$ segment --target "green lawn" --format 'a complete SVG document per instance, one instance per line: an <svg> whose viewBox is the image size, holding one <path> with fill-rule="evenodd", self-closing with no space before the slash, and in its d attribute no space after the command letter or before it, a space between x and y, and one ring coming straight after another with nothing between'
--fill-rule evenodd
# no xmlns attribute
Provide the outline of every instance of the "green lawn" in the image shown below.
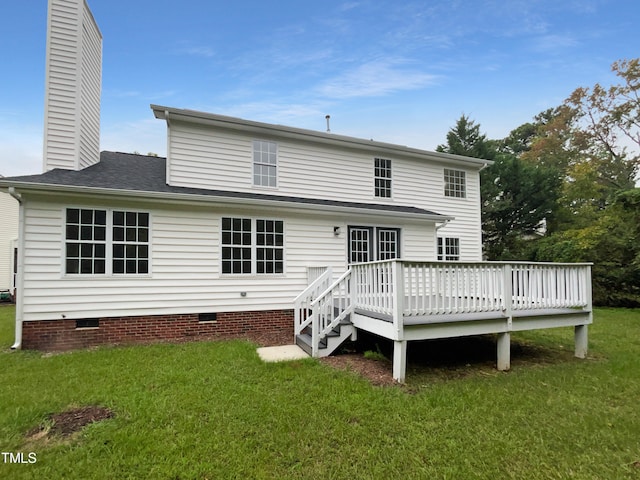
<svg viewBox="0 0 640 480"><path fill-rule="evenodd" d="M562 329L514 335L512 370L502 374L489 367L494 353L467 356L472 341L448 342L440 354L418 355L431 344L418 344L412 353L406 387L374 387L353 373L335 370L312 359L281 364L262 364L250 342L234 341L110 348L51 355L32 352L10 352L14 308L0 306L0 452L36 452L36 464L0 464L0 478L87 479L234 479L264 478L363 479L640 479L640 310L598 309L590 333L590 357L586 361L572 358L572 330ZM51 414L72 407L92 404L110 407L116 417L90 425L72 439L27 440L25 435ZM458 348L461 361L455 362L447 351Z"/></svg>

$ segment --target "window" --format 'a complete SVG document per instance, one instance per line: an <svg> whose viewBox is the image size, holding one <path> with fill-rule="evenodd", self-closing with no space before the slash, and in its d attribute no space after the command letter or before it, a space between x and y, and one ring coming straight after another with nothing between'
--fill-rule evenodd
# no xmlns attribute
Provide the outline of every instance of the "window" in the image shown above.
<svg viewBox="0 0 640 480"><path fill-rule="evenodd" d="M66 274L106 274L106 220L107 214L106 210L82 209L66 209L66 246Z"/></svg>
<svg viewBox="0 0 640 480"><path fill-rule="evenodd" d="M391 160L378 158L374 158L374 188L376 197L390 198L392 190L391 189L392 182L391 177Z"/></svg>
<svg viewBox="0 0 640 480"><path fill-rule="evenodd" d="M460 251L459 238L445 237L438 237L437 242L438 247L438 251L437 256L438 260L452 261L456 261L460 260Z"/></svg>
<svg viewBox="0 0 640 480"><path fill-rule="evenodd" d="M384 260L398 258L400 257L400 250L399 243L400 229L396 228L368 227L349 227L349 263L355 263L366 262L376 260Z"/></svg>
<svg viewBox="0 0 640 480"><path fill-rule="evenodd" d="M397 258L398 248L398 235L399 231L396 229L384 229L380 228L377 230L378 236L378 260L384 260Z"/></svg>
<svg viewBox="0 0 640 480"><path fill-rule="evenodd" d="M147 274L149 271L149 264L148 260L149 256L149 213L135 212L113 211L113 274Z"/></svg>
<svg viewBox="0 0 640 480"><path fill-rule="evenodd" d="M277 144L273 142L258 140L253 140L253 182L254 186L277 187Z"/></svg>
<svg viewBox="0 0 640 480"><path fill-rule="evenodd" d="M65 273L87 275L134 274L149 274L149 212L131 212L96 209L66 208L65 250Z"/></svg>
<svg viewBox="0 0 640 480"><path fill-rule="evenodd" d="M271 220L256 220L256 227L257 236L256 243L256 258L257 262L256 265L258 274L264 274L283 273L284 236L283 231L283 222Z"/></svg>
<svg viewBox="0 0 640 480"><path fill-rule="evenodd" d="M280 274L284 272L284 221L274 220L222 217L222 274Z"/></svg>
<svg viewBox="0 0 640 480"><path fill-rule="evenodd" d="M464 171L448 169L444 169L444 185L445 183L444 192L445 196L451 197L466 198L466 179Z"/></svg>
<svg viewBox="0 0 640 480"><path fill-rule="evenodd" d="M358 263L371 261L372 255L371 228L367 227L351 227L349 230L349 242L350 256L349 254L350 263Z"/></svg>
<svg viewBox="0 0 640 480"><path fill-rule="evenodd" d="M251 232L251 219L231 218L226 217L222 219L222 273L229 274L244 274L251 273L251 247L252 243Z"/></svg>

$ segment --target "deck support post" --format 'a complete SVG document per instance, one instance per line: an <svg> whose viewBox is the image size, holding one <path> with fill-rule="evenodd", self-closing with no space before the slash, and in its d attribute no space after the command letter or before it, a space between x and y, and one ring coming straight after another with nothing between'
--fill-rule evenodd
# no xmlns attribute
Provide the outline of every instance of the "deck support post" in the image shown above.
<svg viewBox="0 0 640 480"><path fill-rule="evenodd" d="M393 379L400 383L405 383L406 369L407 341L403 340L394 340L393 363Z"/></svg>
<svg viewBox="0 0 640 480"><path fill-rule="evenodd" d="M501 371L506 371L510 369L510 332L504 332L498 334L497 347L497 369Z"/></svg>
<svg viewBox="0 0 640 480"><path fill-rule="evenodd" d="M575 348L575 357L583 359L587 357L588 347L588 325L576 325L574 334Z"/></svg>

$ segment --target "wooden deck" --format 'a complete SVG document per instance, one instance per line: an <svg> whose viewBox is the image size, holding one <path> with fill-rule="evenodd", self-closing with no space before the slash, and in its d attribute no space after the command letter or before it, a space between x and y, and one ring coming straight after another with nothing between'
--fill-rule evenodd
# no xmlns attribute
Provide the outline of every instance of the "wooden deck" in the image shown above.
<svg viewBox="0 0 640 480"><path fill-rule="evenodd" d="M404 381L406 369L407 341L487 334L498 334L497 365L500 370L508 370L510 362L510 332L559 327L575 327L575 355L584 358L587 353L587 326L592 323L591 284L591 264L510 263L504 262L415 262L399 260L354 264L337 280L333 282L329 271L318 277L311 286L296 299L296 338L308 331L310 353L315 356L328 354L349 336L355 337L357 330L364 330L394 341L393 377L400 382ZM353 331L347 330L345 325L352 326ZM338 337L333 342L327 337Z"/></svg>

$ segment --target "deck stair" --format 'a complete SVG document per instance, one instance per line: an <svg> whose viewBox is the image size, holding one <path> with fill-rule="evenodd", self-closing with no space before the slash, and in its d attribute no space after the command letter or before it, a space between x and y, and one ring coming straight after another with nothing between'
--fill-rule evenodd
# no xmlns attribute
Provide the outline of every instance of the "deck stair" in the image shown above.
<svg viewBox="0 0 640 480"><path fill-rule="evenodd" d="M318 357L324 357L328 356L347 340L354 336L354 328L350 320L350 315L347 315L331 330L318 341ZM303 329L301 333L296 335L296 344L301 347L304 351L313 356L313 328L309 325ZM339 315L339 311L336 307L335 316ZM326 321L331 322L331 319L326 319Z"/></svg>
<svg viewBox="0 0 640 480"><path fill-rule="evenodd" d="M348 339L355 339L356 330L351 321L352 307L349 292L349 282L351 274L350 269L336 281L331 284L332 274L331 269L328 269L320 276L294 300L295 318L295 343L313 357L325 357L330 355L343 343Z"/></svg>

